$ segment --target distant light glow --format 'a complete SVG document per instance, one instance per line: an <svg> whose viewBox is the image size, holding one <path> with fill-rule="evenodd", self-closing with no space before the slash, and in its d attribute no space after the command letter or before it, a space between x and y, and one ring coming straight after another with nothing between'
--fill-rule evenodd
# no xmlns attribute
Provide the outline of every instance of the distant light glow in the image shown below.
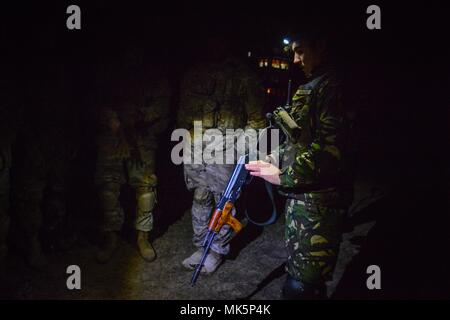
<svg viewBox="0 0 450 320"><path fill-rule="evenodd" d="M268 62L270 61L266 58L262 58L260 59L259 60L259 66L260 68L267 67L268 67Z"/></svg>
<svg viewBox="0 0 450 320"><path fill-rule="evenodd" d="M273 59L272 62L271 66L273 67L271 68L279 69L280 67L280 60L278 59Z"/></svg>
<svg viewBox="0 0 450 320"><path fill-rule="evenodd" d="M285 38L283 40L283 44L285 45L289 45L290 42L289 39Z"/></svg>

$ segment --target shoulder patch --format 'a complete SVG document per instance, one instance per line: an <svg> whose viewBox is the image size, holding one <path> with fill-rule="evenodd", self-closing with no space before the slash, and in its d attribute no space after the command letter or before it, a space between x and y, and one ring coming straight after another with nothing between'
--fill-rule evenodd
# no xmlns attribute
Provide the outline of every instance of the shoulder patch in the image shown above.
<svg viewBox="0 0 450 320"><path fill-rule="evenodd" d="M296 93L296 94L305 95L309 95L312 91L311 89L298 89Z"/></svg>

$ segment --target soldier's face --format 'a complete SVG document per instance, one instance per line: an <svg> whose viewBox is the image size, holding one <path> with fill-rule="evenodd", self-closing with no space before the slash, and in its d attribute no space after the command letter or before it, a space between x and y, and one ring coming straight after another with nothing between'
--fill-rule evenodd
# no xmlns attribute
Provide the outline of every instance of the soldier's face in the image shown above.
<svg viewBox="0 0 450 320"><path fill-rule="evenodd" d="M318 63L317 58L318 58L315 52L311 48L305 41L297 42L297 41L292 44L292 50L294 53L294 64L298 64L302 68L306 75L310 75L312 70L316 67Z"/></svg>
<svg viewBox="0 0 450 320"><path fill-rule="evenodd" d="M294 53L294 64L298 64L299 66L303 68L304 64L303 63L304 53L299 42L294 42L292 45L292 50Z"/></svg>

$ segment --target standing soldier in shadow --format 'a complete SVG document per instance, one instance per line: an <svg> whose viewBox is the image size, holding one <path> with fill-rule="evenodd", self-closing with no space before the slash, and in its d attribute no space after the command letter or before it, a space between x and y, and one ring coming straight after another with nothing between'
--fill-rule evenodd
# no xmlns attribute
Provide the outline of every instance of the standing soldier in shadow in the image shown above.
<svg viewBox="0 0 450 320"><path fill-rule="evenodd" d="M143 259L151 263L156 257L155 251L149 240L149 234L153 227L153 213L157 199L157 177L155 171L155 158L157 150L157 136L166 129L168 122L170 91L167 73L161 65L146 64L144 55L140 50L128 52L125 56L125 60L107 69L100 81L107 82L111 77L112 83L105 86L101 94L100 124L97 140L97 161L95 178L99 199L99 205L103 216L102 231L102 243L97 255L97 261L102 264L110 260L118 246L118 233L124 224L124 213L119 200L120 192L122 185L128 182L136 191L136 219L134 225L137 232L137 247Z"/></svg>
<svg viewBox="0 0 450 320"><path fill-rule="evenodd" d="M266 122L263 112L264 106L264 95L260 80L244 62L229 56L226 40L219 37L212 37L208 39L203 53L207 58L189 69L182 80L178 116L178 127L190 130L191 142L202 137L193 137L194 121L201 121L203 135L207 129L218 129L225 137L226 129L259 129L264 127ZM228 164L224 161L220 164L209 162L200 154L201 163L184 163L184 171L187 188L193 191L192 213L193 237L193 243L198 249L182 262L183 266L190 270L194 269L199 262L203 252L202 245L214 206L223 192L234 167L234 163ZM210 252L206 258L202 272L210 274L218 268L230 248L231 232L229 227L225 226L214 240ZM223 153L234 152L235 144L231 144L231 150L226 150L228 146L224 141L223 146ZM213 142L202 144L202 151L212 146ZM242 137L240 133L236 133L231 139L237 140Z"/></svg>
<svg viewBox="0 0 450 320"><path fill-rule="evenodd" d="M14 205L20 233L18 240L24 251L28 265L36 269L43 269L47 264L47 260L43 250L43 244L59 249L66 249L74 240L68 229L66 211L68 176L71 162L75 156L77 149L76 139L77 125L77 118L74 113L71 103L69 83L66 77L67 72L61 63L49 62L45 63L37 67L29 78L26 97L26 109L24 109L24 124L18 135L14 156L15 165L13 172L14 198Z"/></svg>

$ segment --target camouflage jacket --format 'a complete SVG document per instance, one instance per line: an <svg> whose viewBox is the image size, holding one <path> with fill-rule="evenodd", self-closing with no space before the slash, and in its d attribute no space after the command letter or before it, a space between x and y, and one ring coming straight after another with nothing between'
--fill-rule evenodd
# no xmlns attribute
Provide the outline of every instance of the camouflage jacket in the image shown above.
<svg viewBox="0 0 450 320"><path fill-rule="evenodd" d="M169 122L170 100L170 87L167 77L161 77L147 81L137 89L135 95L129 102L128 106L124 105L124 108L118 108L119 117L124 126L124 130L129 130L140 136L150 137L154 139L160 134L166 130Z"/></svg>
<svg viewBox="0 0 450 320"><path fill-rule="evenodd" d="M234 59L228 59L219 64L206 63L198 65L188 70L181 84L180 103L177 121L179 127L192 130L194 121L201 121L204 129L214 128L223 129L245 129L250 128L257 129L265 127L265 118L263 113L264 103L263 89L257 75L241 62Z"/></svg>
<svg viewBox="0 0 450 320"><path fill-rule="evenodd" d="M339 190L344 189L351 190L351 165L350 124L345 112L342 96L341 84L335 71L328 67L323 67L318 69L313 73L312 80L306 84L299 87L292 100L292 104L288 112L301 128L300 138L295 143L287 142L281 146L282 167L281 186L288 189L299 190L306 192L315 192L330 189Z"/></svg>
<svg viewBox="0 0 450 320"><path fill-rule="evenodd" d="M170 87L168 78L164 76L159 77L152 75L147 78L142 78L119 85L111 95L110 99L107 99L105 104L100 110L100 132L107 133L110 131L109 125L111 118L115 118L119 120L121 129L129 143L133 145L142 141L146 141L146 143L154 143L156 148L156 140L157 136L166 130L169 122L170 100Z"/></svg>

